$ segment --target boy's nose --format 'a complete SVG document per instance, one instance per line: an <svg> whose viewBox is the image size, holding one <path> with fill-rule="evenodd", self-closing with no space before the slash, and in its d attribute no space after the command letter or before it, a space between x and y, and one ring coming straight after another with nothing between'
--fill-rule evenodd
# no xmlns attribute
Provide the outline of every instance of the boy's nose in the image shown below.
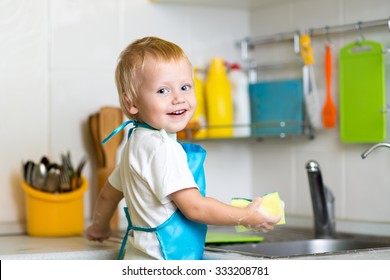
<svg viewBox="0 0 390 280"><path fill-rule="evenodd" d="M174 93L173 100L173 104L177 104L185 102L185 97L183 92L179 91L175 91Z"/></svg>

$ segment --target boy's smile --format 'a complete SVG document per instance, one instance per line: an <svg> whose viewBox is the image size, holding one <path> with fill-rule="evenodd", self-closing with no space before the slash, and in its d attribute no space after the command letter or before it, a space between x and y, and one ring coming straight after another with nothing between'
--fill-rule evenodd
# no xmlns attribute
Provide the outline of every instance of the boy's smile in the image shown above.
<svg viewBox="0 0 390 280"><path fill-rule="evenodd" d="M194 113L196 106L196 100L194 90L192 65L184 58L177 61L173 60L169 61L156 61L148 56L144 62L144 68L140 72L140 84L137 99L131 109L132 113L137 115L138 120L144 122L157 129L164 129L168 132L175 133L183 129L191 119Z"/></svg>
<svg viewBox="0 0 390 280"><path fill-rule="evenodd" d="M185 110L182 110L178 111L170 113L168 114L177 115L181 115L186 112Z"/></svg>

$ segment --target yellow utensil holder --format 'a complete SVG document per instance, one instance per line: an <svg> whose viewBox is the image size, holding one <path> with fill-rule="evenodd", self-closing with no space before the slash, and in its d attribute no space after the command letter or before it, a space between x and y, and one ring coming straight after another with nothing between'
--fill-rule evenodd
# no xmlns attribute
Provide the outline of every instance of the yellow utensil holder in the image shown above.
<svg viewBox="0 0 390 280"><path fill-rule="evenodd" d="M56 237L63 236L80 235L84 229L84 206L83 195L87 188L88 183L86 178L82 177L82 185L77 189L70 192L62 193L50 193L37 190L23 181L22 186L26 194L26 212L27 232L29 235L36 236Z"/></svg>

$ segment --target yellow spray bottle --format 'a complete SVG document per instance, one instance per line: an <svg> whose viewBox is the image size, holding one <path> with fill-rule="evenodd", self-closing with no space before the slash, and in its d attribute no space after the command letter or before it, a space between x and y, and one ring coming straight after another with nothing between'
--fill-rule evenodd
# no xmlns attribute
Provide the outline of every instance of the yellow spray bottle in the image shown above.
<svg viewBox="0 0 390 280"><path fill-rule="evenodd" d="M179 140L200 139L204 139L208 137L207 132L207 123L205 103L205 95L204 84L202 80L198 74L200 68L194 67L194 89L197 101L197 105L196 109L192 118L184 130L177 133L177 137Z"/></svg>
<svg viewBox="0 0 390 280"><path fill-rule="evenodd" d="M207 126L206 115L205 99L204 92L205 92L204 87L205 87L203 82L198 75L199 68L195 68L194 71L194 82L195 92L197 100L197 106L196 110L192 119L198 126L198 128L194 136L195 139L202 139L207 138L207 131L206 124Z"/></svg>
<svg viewBox="0 0 390 280"><path fill-rule="evenodd" d="M219 58L212 58L209 68L205 85L206 108L208 127L208 136L211 138L228 138L233 136L233 102L231 85L227 75L223 59Z"/></svg>

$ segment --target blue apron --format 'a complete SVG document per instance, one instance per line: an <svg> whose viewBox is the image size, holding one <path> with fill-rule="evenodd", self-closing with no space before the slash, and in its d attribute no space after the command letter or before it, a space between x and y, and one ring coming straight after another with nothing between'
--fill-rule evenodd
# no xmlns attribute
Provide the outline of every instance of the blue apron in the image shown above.
<svg viewBox="0 0 390 280"><path fill-rule="evenodd" d="M207 225L195 222L188 219L177 209L165 222L158 226L153 228L148 228L133 226L131 220L127 207L124 208L128 224L118 257L118 259L123 259L124 254L129 232L132 230L136 231L155 232L156 236L158 240L163 258L167 260L195 260L202 259L204 248L207 229ZM199 145L187 143L180 143L187 154L187 162L202 196L205 196L206 186L203 165L206 155L206 151ZM124 123L110 134L107 138L103 140L103 144L110 138L130 123L133 123L134 127L129 130L129 138L135 126L140 126L153 129L149 125L131 120Z"/></svg>

